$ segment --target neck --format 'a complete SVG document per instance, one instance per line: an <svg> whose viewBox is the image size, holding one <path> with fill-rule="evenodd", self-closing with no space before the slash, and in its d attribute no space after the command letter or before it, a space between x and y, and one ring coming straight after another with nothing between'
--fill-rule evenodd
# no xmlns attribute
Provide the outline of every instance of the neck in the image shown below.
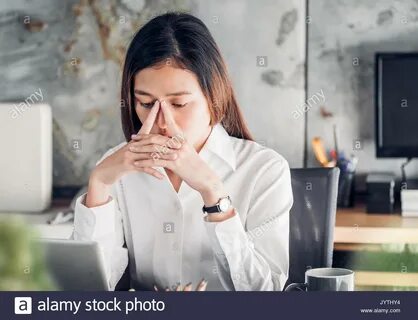
<svg viewBox="0 0 418 320"><path fill-rule="evenodd" d="M211 133L213 127L209 126L208 129L203 136L204 136L204 139L201 140L194 144L194 147L197 153L199 153L205 144Z"/></svg>

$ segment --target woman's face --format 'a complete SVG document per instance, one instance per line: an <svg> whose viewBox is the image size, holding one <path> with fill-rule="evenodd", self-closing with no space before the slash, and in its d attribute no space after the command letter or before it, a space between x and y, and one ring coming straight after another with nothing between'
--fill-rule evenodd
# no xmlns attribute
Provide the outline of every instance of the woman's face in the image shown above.
<svg viewBox="0 0 418 320"><path fill-rule="evenodd" d="M162 101L166 101L178 126L182 129L183 133L189 142L197 149L201 147L210 133L210 115L207 101L201 89L196 76L190 71L167 64L161 66L145 68L136 74L134 88L136 103L136 113L143 124L156 100ZM160 109L151 132L168 136L169 132L165 131L167 128L162 109Z"/></svg>

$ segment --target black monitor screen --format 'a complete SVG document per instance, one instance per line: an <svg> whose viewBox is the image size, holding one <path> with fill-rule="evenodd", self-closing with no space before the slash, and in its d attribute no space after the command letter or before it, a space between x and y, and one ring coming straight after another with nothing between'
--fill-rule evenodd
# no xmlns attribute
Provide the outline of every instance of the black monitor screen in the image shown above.
<svg viewBox="0 0 418 320"><path fill-rule="evenodd" d="M376 54L376 147L378 157L418 157L418 54L386 54Z"/></svg>

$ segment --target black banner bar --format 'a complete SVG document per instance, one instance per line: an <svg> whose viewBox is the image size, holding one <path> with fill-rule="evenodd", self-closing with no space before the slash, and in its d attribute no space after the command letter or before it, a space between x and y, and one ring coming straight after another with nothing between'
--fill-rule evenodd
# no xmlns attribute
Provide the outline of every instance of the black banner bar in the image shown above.
<svg viewBox="0 0 418 320"><path fill-rule="evenodd" d="M374 319L417 319L418 305L418 292L282 292L125 292L0 292L0 319L96 319L192 319L196 320L233 319L243 320L248 319L335 319L341 320ZM31 314L19 314L29 312L31 308Z"/></svg>

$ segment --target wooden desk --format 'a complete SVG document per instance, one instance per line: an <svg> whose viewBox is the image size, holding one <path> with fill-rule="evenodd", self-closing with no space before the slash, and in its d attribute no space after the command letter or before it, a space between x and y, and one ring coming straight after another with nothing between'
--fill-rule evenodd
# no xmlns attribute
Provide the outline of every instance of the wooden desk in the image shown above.
<svg viewBox="0 0 418 320"><path fill-rule="evenodd" d="M389 272L359 271L355 271L355 283L356 287L380 286L385 287L418 287L418 273L411 273Z"/></svg>
<svg viewBox="0 0 418 320"><path fill-rule="evenodd" d="M334 249L338 250L356 252L381 252L383 245L392 244L391 250L403 250L403 244L408 243L414 243L418 245L418 218L402 217L400 213L392 214L367 214L366 209L364 205L359 205L354 208L346 209L338 209L336 217L336 225L334 233ZM368 291L370 287L388 288L410 287L414 287L418 288L418 273L414 272L388 272L365 270L355 270L355 285L357 289L362 288Z"/></svg>
<svg viewBox="0 0 418 320"><path fill-rule="evenodd" d="M334 233L334 244L345 243L370 244L401 243L418 243L418 217L410 218L402 217L399 213L395 214L367 214L364 204L354 208L346 209L338 209L336 217L336 225Z"/></svg>

